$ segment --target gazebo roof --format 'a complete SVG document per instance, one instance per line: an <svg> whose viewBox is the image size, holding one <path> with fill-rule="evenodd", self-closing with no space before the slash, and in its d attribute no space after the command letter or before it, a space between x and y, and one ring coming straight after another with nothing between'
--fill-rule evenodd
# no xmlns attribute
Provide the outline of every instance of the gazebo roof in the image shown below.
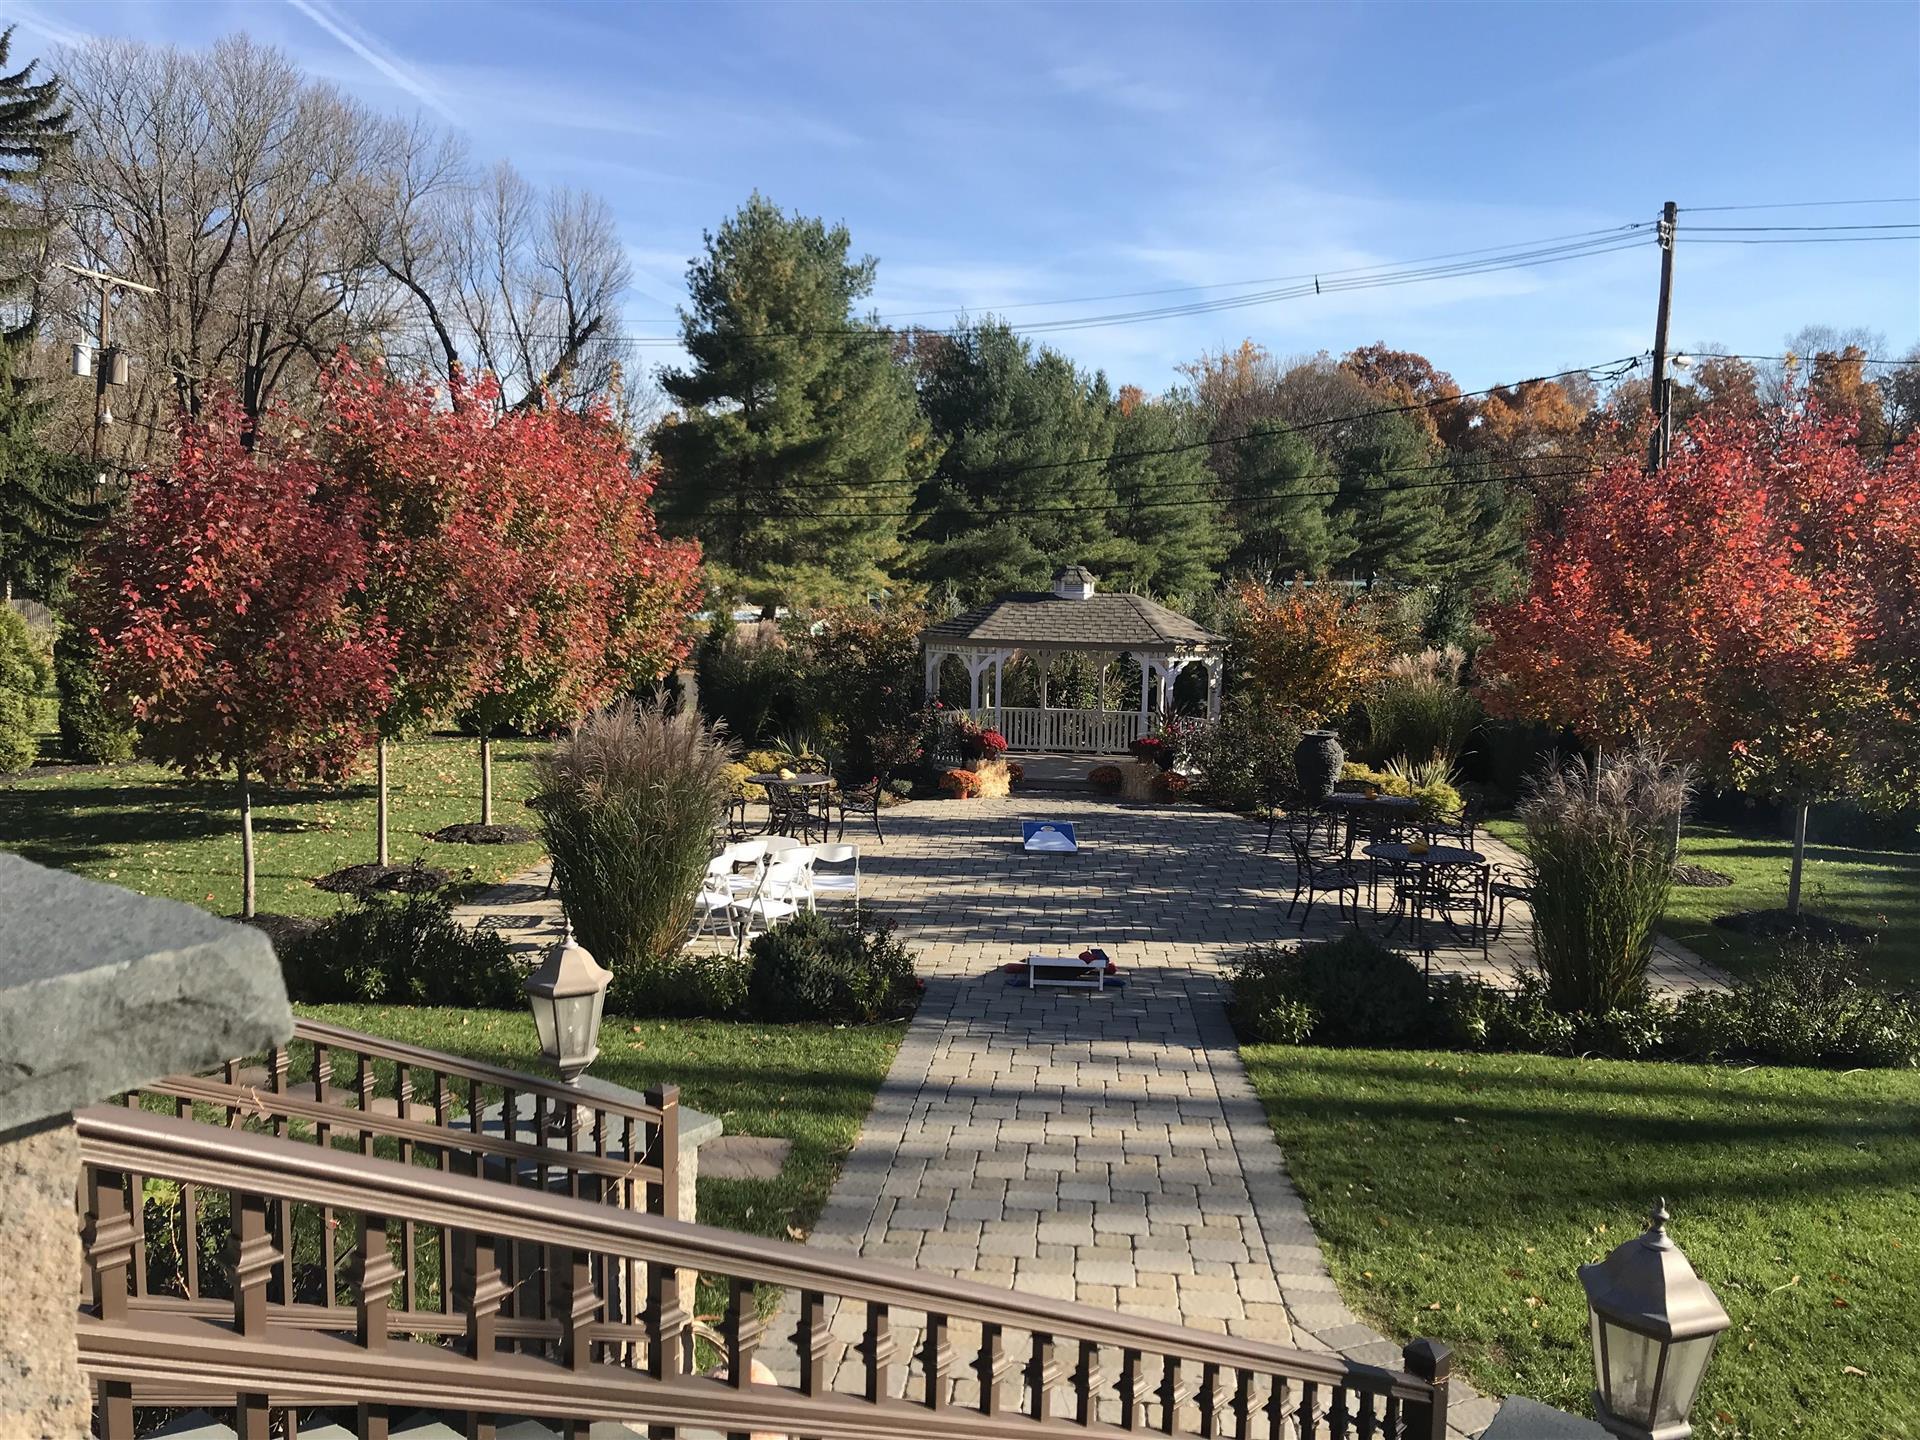
<svg viewBox="0 0 1920 1440"><path fill-rule="evenodd" d="M1071 599L1052 592L1017 592L999 597L985 606L927 628L922 643L938 647L1162 652L1206 649L1218 644L1221 639L1190 619L1141 596L1098 592Z"/></svg>

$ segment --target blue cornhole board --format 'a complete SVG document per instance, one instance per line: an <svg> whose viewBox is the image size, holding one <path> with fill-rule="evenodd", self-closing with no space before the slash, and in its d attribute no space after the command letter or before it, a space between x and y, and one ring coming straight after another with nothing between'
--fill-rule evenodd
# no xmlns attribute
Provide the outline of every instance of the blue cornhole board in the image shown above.
<svg viewBox="0 0 1920 1440"><path fill-rule="evenodd" d="M1077 853L1078 846L1073 823L1063 821L1045 822L1027 820L1022 822L1024 851L1035 853Z"/></svg>

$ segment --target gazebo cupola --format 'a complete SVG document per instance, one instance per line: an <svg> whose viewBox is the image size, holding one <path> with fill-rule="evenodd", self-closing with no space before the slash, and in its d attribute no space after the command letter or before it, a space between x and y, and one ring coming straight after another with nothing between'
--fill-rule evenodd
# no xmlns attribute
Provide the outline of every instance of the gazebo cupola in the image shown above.
<svg viewBox="0 0 1920 1440"><path fill-rule="evenodd" d="M1222 640L1189 618L1142 596L1099 591L1093 574L1083 566L1070 563L1053 574L1051 591L1014 592L922 632L927 695L937 694L941 665L949 658L959 658L969 673L970 712L979 723L999 729L1015 750L1116 753L1151 728L1157 717L1172 711L1175 678L1188 664L1204 666L1208 680L1208 715L1219 714L1222 671ZM1050 704L1049 679L1054 663L1065 654L1090 662L1098 673L1099 708L1057 709ZM1040 676L1038 707L1012 707L1003 702L1006 662L1023 655L1033 659ZM1141 678L1138 709L1109 709L1106 705L1108 671L1125 656L1134 660Z"/></svg>
<svg viewBox="0 0 1920 1440"><path fill-rule="evenodd" d="M1090 571L1079 565L1063 566L1053 577L1053 593L1059 598L1069 600L1087 600L1093 596L1095 589L1095 579Z"/></svg>

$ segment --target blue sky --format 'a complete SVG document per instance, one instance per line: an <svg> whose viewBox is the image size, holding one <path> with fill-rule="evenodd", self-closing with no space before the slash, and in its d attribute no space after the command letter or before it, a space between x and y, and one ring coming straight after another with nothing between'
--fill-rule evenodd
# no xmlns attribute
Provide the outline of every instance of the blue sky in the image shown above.
<svg viewBox="0 0 1920 1440"><path fill-rule="evenodd" d="M945 324L956 311L1340 269L1648 220L1669 197L1684 207L1920 195L1920 7L1909 3L1108 6L389 3L313 0L9 4L27 51L101 32L196 46L237 28L286 49L311 72L384 109L425 110L466 131L479 158L507 157L531 175L596 189L614 205L637 275L625 323L632 334L672 334L685 264L710 228L757 186L786 207L847 221L858 247L880 258L876 309ZM1050 342L1114 380L1162 388L1185 358L1251 336L1282 355L1384 341L1423 352L1471 388L1621 356L1650 346L1658 256L1652 246L1564 264L1060 334ZM1867 326L1902 352L1920 336L1920 243L1693 245L1677 252L1674 341L1770 354L1800 325ZM1697 216L1698 223L1830 223L1920 219L1914 205ZM1109 313L1178 298L1010 309L1013 320Z"/></svg>

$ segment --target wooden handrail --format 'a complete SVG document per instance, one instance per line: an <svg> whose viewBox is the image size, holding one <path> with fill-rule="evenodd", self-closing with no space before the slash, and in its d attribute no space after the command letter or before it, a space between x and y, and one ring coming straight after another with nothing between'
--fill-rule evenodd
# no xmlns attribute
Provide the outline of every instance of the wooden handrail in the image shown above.
<svg viewBox="0 0 1920 1440"><path fill-rule="evenodd" d="M663 1108L649 1103L634 1103L612 1098L600 1091L575 1089L559 1081L512 1070L444 1052L435 1051L300 1017L295 1023L293 1039L321 1045L330 1050L355 1053L416 1068L472 1080L501 1089L538 1096L557 1103L600 1110L612 1115L652 1122L660 1120Z"/></svg>
<svg viewBox="0 0 1920 1440"><path fill-rule="evenodd" d="M275 1091L254 1086L237 1086L193 1076L175 1076L143 1086L143 1093L157 1094L256 1116L264 1121L281 1117L340 1128L348 1126L435 1149L456 1149L464 1154L551 1166L582 1174L635 1179L656 1184L663 1178L660 1165L601 1156L593 1152L506 1139L465 1128L456 1128L314 1100L294 1091Z"/></svg>
<svg viewBox="0 0 1920 1440"><path fill-rule="evenodd" d="M161 1177L243 1195L306 1204L548 1247L556 1252L644 1263L651 1281L687 1268L864 1304L884 1318L889 1307L978 1323L996 1333L1008 1328L1028 1331L1070 1356L1076 1341L1166 1360L1168 1373L1248 1372L1383 1400L1396 1409L1404 1403L1444 1410L1444 1382L1249 1339L1198 1332L1166 1323L799 1246L428 1168L130 1109L102 1106L75 1115L83 1163L97 1175ZM133 1344L133 1333L159 1326L160 1316L128 1318L123 1304L114 1326L96 1326L95 1352L110 1367L102 1348ZM526 1394L513 1394L482 1406L471 1398L459 1407L541 1413ZM784 1410L797 1434L882 1433L836 1429ZM1016 1435L1033 1432L1019 1429L915 1429L916 1434ZM236 1344L231 1331L211 1326L195 1345ZM361 1372L386 1360L351 1345L345 1349ZM756 1410L755 1428L778 1428L788 1421ZM294 1343L275 1334L270 1346L277 1355ZM680 1312L667 1327L677 1336L689 1318ZM227 1355L222 1363L243 1369L255 1362ZM438 1403L410 1391L406 1404ZM663 1323L651 1295L649 1324ZM125 1264L116 1249L107 1262Z"/></svg>

